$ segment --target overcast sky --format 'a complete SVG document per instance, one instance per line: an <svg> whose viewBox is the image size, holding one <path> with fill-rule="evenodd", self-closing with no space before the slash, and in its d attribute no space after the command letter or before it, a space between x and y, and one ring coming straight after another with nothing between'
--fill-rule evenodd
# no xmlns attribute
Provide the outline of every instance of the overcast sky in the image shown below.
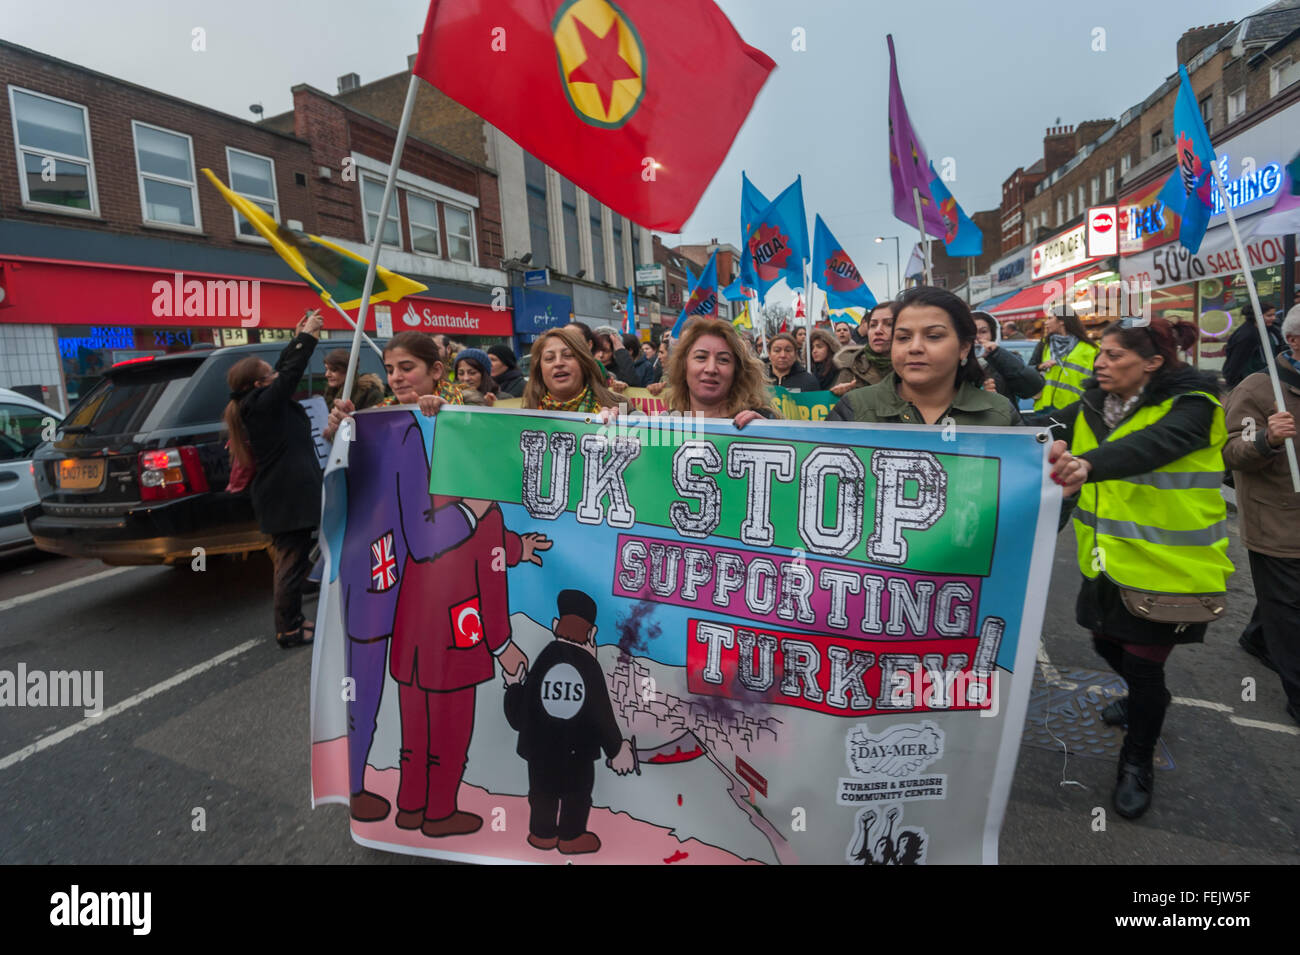
<svg viewBox="0 0 1300 955"><path fill-rule="evenodd" d="M933 160L954 157L958 176L951 189L968 213L996 207L1006 175L1039 159L1046 126L1119 116L1176 71L1176 38L1189 27L1237 19L1263 6L1262 0L1105 0L1065 4L1040 0L953 0L879 3L874 0L718 0L744 38L778 62L731 151L683 233L683 240L737 242L741 169L770 197L802 172L808 214L821 213L873 287L885 284L880 259L894 268L892 243L873 245L875 234L900 235L905 249L917 233L892 217L886 141L888 62L885 33L894 33L900 76L913 123ZM365 83L404 70L427 11L426 0L315 0L310 4L261 0L54 0L32 5L1 0L0 33L6 40L248 119L250 103L260 102L269 116L291 109L290 86L305 82L332 93L339 75L356 71ZM792 30L803 27L807 51L792 50ZM205 30L206 51L192 51L192 30ZM1104 29L1104 52L1093 52L1095 28Z"/></svg>

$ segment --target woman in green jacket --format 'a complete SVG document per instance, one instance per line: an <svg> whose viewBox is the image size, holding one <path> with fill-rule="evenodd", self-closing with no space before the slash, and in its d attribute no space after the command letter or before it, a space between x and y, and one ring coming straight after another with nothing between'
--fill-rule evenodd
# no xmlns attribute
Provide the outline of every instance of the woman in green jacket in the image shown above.
<svg viewBox="0 0 1300 955"><path fill-rule="evenodd" d="M1006 397L982 389L984 373L972 353L976 338L976 327L967 303L944 289L924 286L905 290L896 303L891 350L892 370L877 384L849 391L834 407L826 420L836 421L983 426L1008 426L1018 422L1018 415Z"/></svg>

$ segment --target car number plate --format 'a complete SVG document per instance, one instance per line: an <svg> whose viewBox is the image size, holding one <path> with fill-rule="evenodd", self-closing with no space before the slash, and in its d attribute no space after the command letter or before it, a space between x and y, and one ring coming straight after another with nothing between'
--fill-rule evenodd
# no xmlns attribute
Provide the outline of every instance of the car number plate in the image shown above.
<svg viewBox="0 0 1300 955"><path fill-rule="evenodd" d="M83 458L85 459L64 459L58 462L58 485L60 489L69 490L96 489L102 483L105 463L102 459Z"/></svg>

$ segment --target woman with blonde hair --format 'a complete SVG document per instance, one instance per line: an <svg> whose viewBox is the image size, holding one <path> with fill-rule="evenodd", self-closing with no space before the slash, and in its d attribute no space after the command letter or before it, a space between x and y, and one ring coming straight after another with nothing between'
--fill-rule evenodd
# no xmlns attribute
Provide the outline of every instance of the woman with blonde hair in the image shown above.
<svg viewBox="0 0 1300 955"><path fill-rule="evenodd" d="M763 364L745 346L738 333L730 323L718 320L698 320L686 326L681 338L672 345L665 372L665 400L669 410L703 417L730 418L738 429L759 417L771 419L779 416L772 410Z"/></svg>
<svg viewBox="0 0 1300 955"><path fill-rule="evenodd" d="M523 394L524 409L584 412L596 412L603 408L616 408L620 400L605 384L605 377L595 359L577 334L565 328L554 328L545 332L536 339L531 347L530 376Z"/></svg>

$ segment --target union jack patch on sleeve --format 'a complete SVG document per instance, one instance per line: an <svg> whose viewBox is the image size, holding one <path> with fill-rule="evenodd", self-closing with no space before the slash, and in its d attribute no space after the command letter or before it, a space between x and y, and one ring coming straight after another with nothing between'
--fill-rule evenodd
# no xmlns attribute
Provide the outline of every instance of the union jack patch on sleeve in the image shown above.
<svg viewBox="0 0 1300 955"><path fill-rule="evenodd" d="M389 531L370 544L372 560L371 573L371 592L381 592L386 591L396 585L398 577L394 548L393 532Z"/></svg>

